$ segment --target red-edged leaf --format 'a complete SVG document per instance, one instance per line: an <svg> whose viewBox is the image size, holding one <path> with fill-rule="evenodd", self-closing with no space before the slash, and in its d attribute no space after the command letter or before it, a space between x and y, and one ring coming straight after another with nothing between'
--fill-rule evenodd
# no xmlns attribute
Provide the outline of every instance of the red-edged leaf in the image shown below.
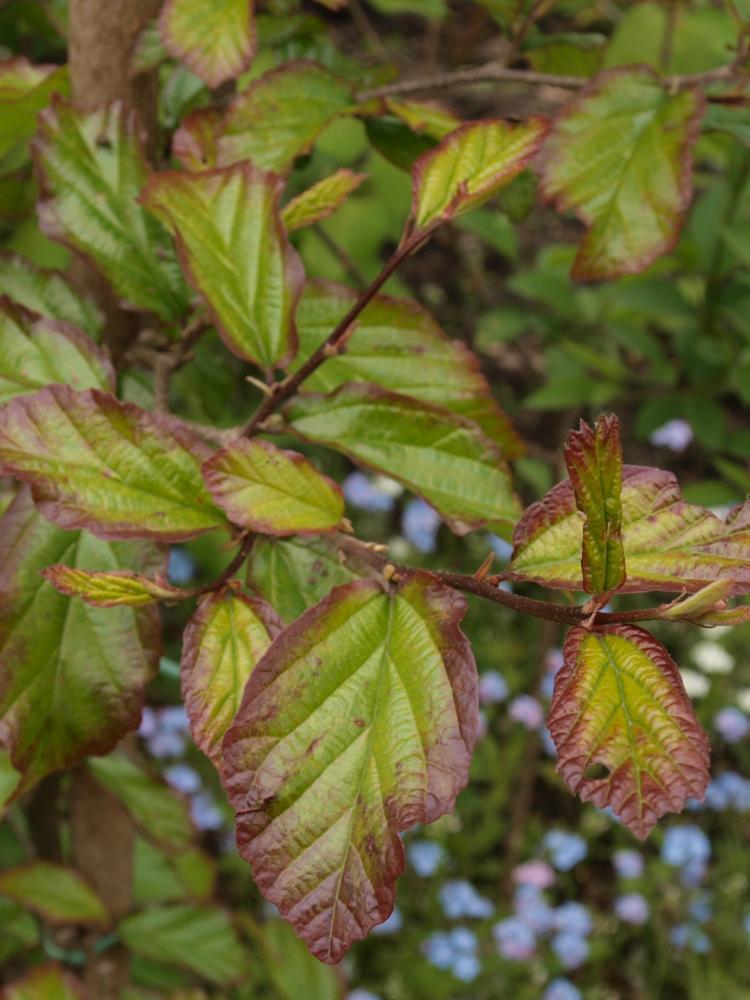
<svg viewBox="0 0 750 1000"><path fill-rule="evenodd" d="M22 256L0 253L0 294L8 297L12 302L37 316L63 322L87 334L94 341L99 341L104 321L103 315L93 302L81 295L61 273L40 268Z"/></svg>
<svg viewBox="0 0 750 1000"><path fill-rule="evenodd" d="M584 279L604 279L644 270L652 261L675 245L692 193L692 148L698 137L705 101L699 92L686 89L674 95L649 67L642 66L603 71L558 116L545 144L542 193L562 210L573 209L588 228L573 268L573 277Z"/></svg>
<svg viewBox="0 0 750 1000"><path fill-rule="evenodd" d="M578 508L584 516L582 547L582 572L584 588L587 592L601 594L617 589L625 582L626 570L621 531L622 525L622 453L619 434L619 421L615 415L599 417L594 430L582 420L579 430L569 433L565 445L565 459Z"/></svg>
<svg viewBox="0 0 750 1000"><path fill-rule="evenodd" d="M0 122L0 160L7 155L16 145L29 138L36 130L38 113L47 106L53 93L68 93L67 69L52 65L34 65L25 58L18 57L0 61L0 104L2 111Z"/></svg>
<svg viewBox="0 0 750 1000"><path fill-rule="evenodd" d="M317 471L310 461L297 452L280 449L266 441L238 439L203 465L204 480L213 499L233 523L263 534L282 536L330 531L340 527L344 511L344 499L341 490L333 480Z"/></svg>
<svg viewBox="0 0 750 1000"><path fill-rule="evenodd" d="M683 501L677 480L671 473L653 468L624 465L623 470L622 495L622 534L627 573L621 592L638 592L652 590L695 592L718 579L731 579L733 595L750 592L750 502L736 508L723 521L709 510ZM510 569L510 579L535 581L549 587L582 590L582 523L570 481L566 480L553 488L544 498L527 509L514 532L514 553Z"/></svg>
<svg viewBox="0 0 750 1000"><path fill-rule="evenodd" d="M221 759L221 743L240 706L245 686L254 668L283 626L275 611L261 599L248 597L234 588L227 588L203 598L185 630L181 665L182 693L195 743L218 767Z"/></svg>
<svg viewBox="0 0 750 1000"><path fill-rule="evenodd" d="M183 62L210 87L217 87L223 82L236 78L249 66L256 48L255 24L253 14L254 0L166 0L160 15L160 30L165 49L173 57Z"/></svg>
<svg viewBox="0 0 750 1000"><path fill-rule="evenodd" d="M643 840L660 817L668 811L681 811L689 797L702 799L709 779L709 741L694 713L677 668L664 647L651 634L636 626L618 625L590 631L582 626L570 630L564 645L564 665L557 675L547 724L558 752L557 768L571 791L603 808L610 806L623 824ZM597 765L606 769L606 777L590 776Z"/></svg>
<svg viewBox="0 0 750 1000"><path fill-rule="evenodd" d="M294 355L297 343L293 315L305 279L301 260L290 244L280 218L279 203L283 180L246 162L232 167L192 174L169 172L153 175L140 200L174 233L183 265L194 288L205 300L225 343L236 355L267 369L285 363Z"/></svg>
<svg viewBox="0 0 750 1000"><path fill-rule="evenodd" d="M201 464L211 453L209 448L176 419L144 411L95 389L77 393L67 386L52 385L32 395L17 398L0 410L0 472L31 483L36 504L45 516L63 528L85 528L102 538L121 539L145 536L171 542L193 537L227 523L206 492L201 473Z"/></svg>
<svg viewBox="0 0 750 1000"><path fill-rule="evenodd" d="M174 601L183 599L186 595L180 588L174 587L164 580L152 580L140 574L127 570L107 572L94 572L78 569L60 564L55 564L45 569L42 574L60 593L80 598L93 607L113 607L123 605L134 607L150 604L160 601Z"/></svg>
<svg viewBox="0 0 750 1000"><path fill-rule="evenodd" d="M126 733L138 727L145 684L157 670L159 653L159 620L156 608L99 610L58 593L42 576L40 570L60 560L74 567L118 570L131 565L146 570L162 568L152 546L106 543L87 533L66 532L47 522L34 507L27 489L20 492L0 522L0 745L10 752L12 765L22 776L14 794L16 798L50 772L68 767L86 755L109 752Z"/></svg>
<svg viewBox="0 0 750 1000"><path fill-rule="evenodd" d="M366 174L358 173L346 168L342 168L313 185L285 205L282 214L282 220L287 231L291 232L317 223L332 215L360 185L367 178Z"/></svg>
<svg viewBox="0 0 750 1000"><path fill-rule="evenodd" d="M218 140L224 120L224 113L214 107L197 109L182 119L180 126L174 134L172 142L172 155L184 165L186 169L193 171L202 171L216 166L218 157Z"/></svg>
<svg viewBox="0 0 750 1000"><path fill-rule="evenodd" d="M11 982L5 987L0 995L3 1000L85 1000L84 986L82 982L61 966L55 963L48 963L41 966L37 966Z"/></svg>
<svg viewBox="0 0 750 1000"><path fill-rule="evenodd" d="M425 574L416 572L388 593L376 581L359 581L334 589L328 597L280 634L251 675L238 716L223 743L223 779L237 815L238 842L242 856L253 865L256 881L266 897L276 904L316 956L326 962L338 962L350 945L387 917L394 906L395 882L404 867L404 854L398 833L417 823L429 823L452 809L457 794L465 785L478 722L477 675L470 648L458 625L466 612L463 598Z"/></svg>

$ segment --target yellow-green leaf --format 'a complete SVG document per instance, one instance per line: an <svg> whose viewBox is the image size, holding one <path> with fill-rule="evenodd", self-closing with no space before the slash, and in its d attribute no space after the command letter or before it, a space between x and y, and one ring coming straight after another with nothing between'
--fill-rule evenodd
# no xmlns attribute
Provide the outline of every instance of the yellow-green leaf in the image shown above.
<svg viewBox="0 0 750 1000"><path fill-rule="evenodd" d="M69 596L80 597L88 604L95 607L113 607L122 605L134 607L150 604L160 601L173 601L182 599L186 593L162 580L153 580L129 570L107 572L82 570L60 564L55 564L43 570L43 576L60 592Z"/></svg>
<svg viewBox="0 0 750 1000"><path fill-rule="evenodd" d="M0 118L0 158L4 157L16 145L32 136L37 126L37 116L48 104L53 93L66 94L68 90L67 69L51 65L34 65L22 56L0 61L0 107L2 111Z"/></svg>
<svg viewBox="0 0 750 1000"><path fill-rule="evenodd" d="M170 55L184 62L192 72L213 88L240 75L249 65L255 50L254 0L166 0L160 19L160 31L165 48Z"/></svg>
<svg viewBox="0 0 750 1000"><path fill-rule="evenodd" d="M3 1000L85 1000L84 987L80 980L65 969L55 963L48 963L32 969L10 983L4 989L2 995Z"/></svg>
<svg viewBox="0 0 750 1000"><path fill-rule="evenodd" d="M366 179L367 175L355 172L345 167L318 182L291 200L282 210L282 220L288 233L317 223L331 215L345 202L348 197Z"/></svg>
<svg viewBox="0 0 750 1000"><path fill-rule="evenodd" d="M107 913L103 904L94 891L75 870L43 861L37 861L26 865L0 870L0 894L8 897L39 914L48 922L58 924L97 924L107 921Z"/></svg>

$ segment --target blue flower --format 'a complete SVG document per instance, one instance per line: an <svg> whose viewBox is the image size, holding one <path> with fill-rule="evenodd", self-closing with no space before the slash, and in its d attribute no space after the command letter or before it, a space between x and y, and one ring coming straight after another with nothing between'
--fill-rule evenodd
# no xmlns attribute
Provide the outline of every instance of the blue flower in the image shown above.
<svg viewBox="0 0 750 1000"><path fill-rule="evenodd" d="M448 934L444 932L436 932L427 938L423 944L422 949L428 961L433 965L442 970L446 970L450 968L455 958L454 947Z"/></svg>
<svg viewBox="0 0 750 1000"><path fill-rule="evenodd" d="M542 842L542 848L550 855L553 866L560 871L568 871L581 861L587 856L587 846L585 840L579 836L559 829L553 829L546 834Z"/></svg>
<svg viewBox="0 0 750 1000"><path fill-rule="evenodd" d="M354 506L367 511L379 513L388 513L393 509L395 501L394 496L384 491L373 483L370 478L361 472L353 472L344 480L342 487L346 500Z"/></svg>
<svg viewBox="0 0 750 1000"><path fill-rule="evenodd" d="M750 912L745 917L743 923L743 927L747 935L750 936Z"/></svg>
<svg viewBox="0 0 750 1000"><path fill-rule="evenodd" d="M421 499L414 499L407 503L404 510L402 520L402 531L407 540L419 551L425 553L434 552L437 546L436 538L440 525L440 518L436 511Z"/></svg>
<svg viewBox="0 0 750 1000"><path fill-rule="evenodd" d="M419 876L425 878L432 876L446 857L446 852L443 846L435 841L422 840L412 842L407 849L408 858L411 865Z"/></svg>
<svg viewBox="0 0 750 1000"><path fill-rule="evenodd" d="M479 699L482 704L494 704L503 702L507 699L509 691L508 685L502 674L497 671L491 670L481 674L479 680Z"/></svg>
<svg viewBox="0 0 750 1000"><path fill-rule="evenodd" d="M728 706L721 710L714 716L713 723L716 729L726 742L733 744L744 740L750 732L750 720L740 709L733 706Z"/></svg>
<svg viewBox="0 0 750 1000"><path fill-rule="evenodd" d="M557 757L557 751L549 729L545 726L541 731L541 738L543 749L548 756L554 759Z"/></svg>
<svg viewBox="0 0 750 1000"><path fill-rule="evenodd" d="M364 989L358 988L346 994L346 1000L380 1000L380 996Z"/></svg>
<svg viewBox="0 0 750 1000"><path fill-rule="evenodd" d="M186 586L194 580L196 572L196 566L195 561L190 553L185 549L181 547L171 547L169 553L168 558L167 573L168 579L173 585L180 586Z"/></svg>
<svg viewBox="0 0 750 1000"><path fill-rule="evenodd" d="M510 560L513 552L513 545L505 540L494 534L488 534L487 539L494 553L501 561L506 562Z"/></svg>
<svg viewBox="0 0 750 1000"><path fill-rule="evenodd" d="M568 931L556 934L551 943L552 948L566 969L576 969L585 962L589 954L589 944L584 936Z"/></svg>
<svg viewBox="0 0 750 1000"><path fill-rule="evenodd" d="M616 872L622 879L634 879L638 878L643 874L644 868L644 860L642 855L638 851L631 849L623 849L615 852L613 856L613 861Z"/></svg>
<svg viewBox="0 0 750 1000"><path fill-rule="evenodd" d="M666 864L676 867L684 867L696 862L705 863L710 857L711 852L710 843L704 832L697 826L690 824L671 826L666 830L661 850L661 858Z"/></svg>
<svg viewBox="0 0 750 1000"><path fill-rule="evenodd" d="M691 917L698 923L705 923L710 920L713 914L713 909L709 892L703 891L697 894L690 906L689 911Z"/></svg>
<svg viewBox="0 0 750 1000"><path fill-rule="evenodd" d="M726 805L740 812L750 812L750 780L732 771L722 772L712 784L718 786L726 801Z"/></svg>
<svg viewBox="0 0 750 1000"><path fill-rule="evenodd" d="M452 969L453 975L460 980L464 982L470 982L477 978L481 970L481 965L477 955L459 955L453 963Z"/></svg>
<svg viewBox="0 0 750 1000"><path fill-rule="evenodd" d="M192 799L190 806L190 812L194 823L199 830L219 830L224 824L224 819L222 814L211 797L206 793L200 793Z"/></svg>
<svg viewBox="0 0 750 1000"><path fill-rule="evenodd" d="M687 924L680 924L673 928L670 934L670 939L673 945L680 949L688 948L696 954L705 954L710 951L711 945L710 941L704 932L698 927Z"/></svg>
<svg viewBox="0 0 750 1000"><path fill-rule="evenodd" d="M637 925L642 925L649 919L649 906L647 901L644 896L639 893L629 893L616 898L614 907L615 913L622 922Z"/></svg>
<svg viewBox="0 0 750 1000"><path fill-rule="evenodd" d="M177 763L165 769L164 776L169 785L179 791L187 795L193 795L199 791L202 783L201 778L197 771L185 764Z"/></svg>
<svg viewBox="0 0 750 1000"><path fill-rule="evenodd" d="M452 971L457 978L465 982L471 981L479 975L481 966L476 954L479 942L473 931L465 927L458 927L449 932L435 932L423 943L423 950L428 960L438 968Z"/></svg>
<svg viewBox="0 0 750 1000"><path fill-rule="evenodd" d="M588 908L582 904L572 901L559 905L554 912L554 925L556 930L586 937L592 930L592 920Z"/></svg>
<svg viewBox="0 0 750 1000"><path fill-rule="evenodd" d="M652 432L649 439L651 444L658 447L664 447L675 452L683 452L692 441L694 436L692 428L688 422L679 418L668 421Z"/></svg>
<svg viewBox="0 0 750 1000"><path fill-rule="evenodd" d="M467 927L459 926L450 931L448 935L452 944L457 951L464 953L472 953L476 951L478 947L478 939L474 931Z"/></svg>
<svg viewBox="0 0 750 1000"><path fill-rule="evenodd" d="M542 1000L582 1000L582 995L575 985L565 978L559 977L549 983L543 995Z"/></svg>
<svg viewBox="0 0 750 1000"><path fill-rule="evenodd" d="M526 922L516 917L508 917L495 924L493 928L493 935L497 943L500 954L507 959L519 961L525 960L533 955L536 944L536 938L533 931Z"/></svg>
<svg viewBox="0 0 750 1000"><path fill-rule="evenodd" d="M378 925L373 928L373 934L385 936L399 932L403 925L403 916L398 908L399 907L395 907L391 914L382 924Z"/></svg>
<svg viewBox="0 0 750 1000"><path fill-rule="evenodd" d="M491 901L481 896L471 884L464 880L450 880L441 887L439 894L440 902L445 916L451 919L459 919L463 917L471 917L480 919L492 916L494 912L494 906Z"/></svg>
<svg viewBox="0 0 750 1000"><path fill-rule="evenodd" d="M514 910L517 916L537 934L545 934L553 928L554 922L554 911L536 887L531 885L520 885L514 895Z"/></svg>
<svg viewBox="0 0 750 1000"><path fill-rule="evenodd" d="M529 695L524 694L517 697L509 704L509 715L511 719L520 723L530 730L536 730L540 728L544 720L544 712L541 703L535 698Z"/></svg>

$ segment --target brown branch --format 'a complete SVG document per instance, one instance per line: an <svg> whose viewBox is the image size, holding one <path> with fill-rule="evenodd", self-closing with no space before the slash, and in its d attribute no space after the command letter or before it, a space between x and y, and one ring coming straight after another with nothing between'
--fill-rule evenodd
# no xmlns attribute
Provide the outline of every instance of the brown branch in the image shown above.
<svg viewBox="0 0 750 1000"><path fill-rule="evenodd" d="M250 553L255 540L255 535L246 535L243 540L241 545L234 557L222 573L216 580L202 588L189 592L188 596L198 596L220 590L234 577Z"/></svg>

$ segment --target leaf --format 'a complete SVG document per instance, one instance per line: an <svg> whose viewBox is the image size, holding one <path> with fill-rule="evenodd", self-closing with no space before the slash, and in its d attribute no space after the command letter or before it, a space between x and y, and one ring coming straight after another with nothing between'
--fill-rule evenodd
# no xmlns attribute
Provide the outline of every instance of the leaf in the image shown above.
<svg viewBox="0 0 750 1000"><path fill-rule="evenodd" d="M22 56L0 61L0 104L2 111L0 122L0 159L4 157L18 144L32 136L37 126L37 115L48 105L53 93L65 94L68 90L67 69L52 65L34 65Z"/></svg>
<svg viewBox="0 0 750 1000"><path fill-rule="evenodd" d="M518 517L518 502L513 492L509 471L498 449L473 425L443 409L368 385L354 383L341 387L329 396L308 395L291 402L286 411L291 429L303 439L326 445L349 456L354 462L387 474L421 496L437 510L454 532L461 535L481 526L491 526L506 534Z"/></svg>
<svg viewBox="0 0 750 1000"><path fill-rule="evenodd" d="M43 861L37 861L21 866L0 870L0 893L39 914L45 921L55 924L98 924L107 922L107 912L102 902L94 891L75 870Z"/></svg>
<svg viewBox="0 0 750 1000"><path fill-rule="evenodd" d="M33 968L6 986L2 993L3 1000L84 1000L85 996L83 985L78 979L54 962Z"/></svg>
<svg viewBox="0 0 750 1000"><path fill-rule="evenodd" d="M293 538L286 540L258 539L251 550L248 583L274 607L286 624L293 621L328 594L332 587L358 578L359 574L340 559L336 545L331 539L324 536L318 538Z"/></svg>
<svg viewBox="0 0 750 1000"><path fill-rule="evenodd" d="M523 170L538 151L549 127L547 120L541 117L533 117L518 125L498 120L467 122L448 134L434 149L423 154L414 166L413 183L412 219L417 231L430 231L436 226L480 205L491 197Z"/></svg>
<svg viewBox="0 0 750 1000"><path fill-rule="evenodd" d="M570 630L564 645L564 665L556 677L548 725L558 752L557 769L572 792L602 808L610 806L624 825L643 840L660 817L668 811L681 811L688 797L702 799L709 779L709 745L707 736L696 719L677 668L664 647L646 631L635 626L619 625L591 631L579 626ZM608 769L607 777L589 777L588 771L598 764Z"/></svg>
<svg viewBox="0 0 750 1000"><path fill-rule="evenodd" d="M153 580L128 570L120 570L107 573L81 570L55 563L41 573L59 592L72 597L80 597L89 605L103 608L123 605L133 607L147 605L156 602L181 600L186 596L186 592L161 580Z"/></svg>
<svg viewBox="0 0 750 1000"><path fill-rule="evenodd" d="M212 452L200 439L174 418L145 411L93 389L78 393L66 386L52 385L30 396L19 397L0 410L0 472L31 483L35 500L42 514L63 528L84 528L103 538L153 537L167 542L190 538L226 523L206 492L200 472L201 463Z"/></svg>
<svg viewBox="0 0 750 1000"><path fill-rule="evenodd" d="M715 613L723 613L726 609L726 598L731 595L733 584L731 579L719 579L683 599L679 599L662 609L661 617L668 620L681 620L699 622L706 616L710 616Z"/></svg>
<svg viewBox="0 0 750 1000"><path fill-rule="evenodd" d="M282 221L288 233L318 223L337 211L353 191L357 189L366 178L366 174L358 173L346 168L341 168L329 176L314 184L291 200L282 211Z"/></svg>
<svg viewBox="0 0 750 1000"><path fill-rule="evenodd" d="M293 316L305 277L299 256L290 245L280 220L279 208L282 180L245 162L234 167L195 174L169 172L153 175L141 200L174 234L185 271L194 287L205 300L227 347L240 357L266 368L285 363L295 352L297 344Z"/></svg>
<svg viewBox="0 0 750 1000"><path fill-rule="evenodd" d="M41 319L33 322L6 299L0 298L0 405L20 396L30 394L51 383L65 383L76 389L97 388L110 391L114 389L115 375L109 358L84 334L67 324L47 319Z"/></svg>
<svg viewBox="0 0 750 1000"><path fill-rule="evenodd" d="M750 593L750 503L734 508L723 521L707 509L684 501L675 477L671 473L646 467L624 465L623 470L622 497L622 536L628 577L619 592L637 592L653 590L694 592L719 579L731 579L733 594ZM510 579L535 581L549 587L582 590L581 555L582 524L570 482L566 480L556 486L540 501L527 509L514 532L514 553L510 569Z"/></svg>
<svg viewBox="0 0 750 1000"><path fill-rule="evenodd" d="M413 301L377 295L361 313L345 351L325 361L304 384L306 389L322 392L329 392L352 381L365 381L419 400L441 406L478 425L486 436L501 448L507 458L517 458L526 451L524 443L495 399L474 355L459 341L449 339L430 314ZM312 280L305 287L296 315L300 349L292 371L319 347L356 301L357 293L343 286Z"/></svg>
<svg viewBox="0 0 750 1000"><path fill-rule="evenodd" d="M89 759L86 764L98 782L122 802L140 828L150 837L159 843L172 848L183 848L189 845L193 836L193 830L186 801L174 793L163 783L152 777L122 752L116 752L103 757Z"/></svg>
<svg viewBox="0 0 750 1000"><path fill-rule="evenodd" d="M172 155L191 171L200 171L217 166L218 157L218 140L224 120L224 113L219 109L209 107L198 109L185 116L172 137Z"/></svg>
<svg viewBox="0 0 750 1000"><path fill-rule="evenodd" d="M238 711L246 683L257 663L283 626L273 609L262 600L249 597L231 587L203 598L184 631L181 670L183 700L191 723L191 732L195 743L218 767L221 755L221 740Z"/></svg>
<svg viewBox="0 0 750 1000"><path fill-rule="evenodd" d="M258 533L282 536L329 531L341 526L344 510L344 495L334 481L318 472L308 459L296 452L280 449L266 441L239 438L213 456L203 466L204 479L210 495L232 522Z"/></svg>
<svg viewBox="0 0 750 1000"><path fill-rule="evenodd" d="M160 15L160 32L165 49L174 58L180 60L210 87L215 88L226 81L236 78L249 66L256 48L255 26L253 14L254 0L167 0Z"/></svg>
<svg viewBox="0 0 750 1000"><path fill-rule="evenodd" d="M570 432L565 443L565 459L578 508L584 516L582 544L582 572L584 589L589 593L600 594L616 590L626 581L626 567L622 539L622 452L619 433L619 421L614 414L598 418L594 430L582 420L579 430Z"/></svg>
<svg viewBox="0 0 750 1000"><path fill-rule="evenodd" d="M307 1000L341 1000L341 987L336 971L314 959L295 935L292 929L281 920L268 920L260 929L265 969L278 995L278 1000L299 1000L302 996Z"/></svg>
<svg viewBox="0 0 750 1000"><path fill-rule="evenodd" d="M418 133L423 133L438 140L442 139L462 124L460 119L456 118L448 109L435 102L408 100L401 100L393 98L385 98L385 105L391 113L399 118L413 130Z"/></svg>
<svg viewBox="0 0 750 1000"><path fill-rule="evenodd" d="M40 574L41 569L60 560L74 567L118 569L134 565L147 568L158 561L151 547L106 543L88 534L65 532L49 523L36 511L27 490L21 490L0 522L0 744L10 752L12 765L22 776L13 797L17 798L48 773L69 767L87 754L106 753L127 733L137 727L141 712L144 686L157 670L159 651L158 617L153 609L94 609L59 594Z"/></svg>
<svg viewBox="0 0 750 1000"><path fill-rule="evenodd" d="M167 232L136 201L147 177L136 115L120 105L84 116L58 101L40 117L40 129L34 145L44 196L37 209L44 233L89 257L129 307L151 311L168 324L182 321L189 309L189 297Z"/></svg>
<svg viewBox="0 0 750 1000"><path fill-rule="evenodd" d="M171 849L166 853L139 837L135 841L133 887L134 903L138 908L148 903L172 902L189 898L199 901L210 900L215 890L216 873L214 861L201 850L193 848L176 853Z"/></svg>
<svg viewBox="0 0 750 1000"><path fill-rule="evenodd" d="M745 144L750 146L750 107L739 105L716 103L711 102L708 105L703 122L704 129L722 131L734 136Z"/></svg>
<svg viewBox="0 0 750 1000"><path fill-rule="evenodd" d="M238 715L223 743L223 780L236 813L239 853L253 866L256 883L268 900L276 904L317 958L330 963L338 962L351 944L389 916L395 899L395 881L404 868L404 853L398 834L416 823L430 823L453 808L457 793L465 786L478 724L477 674L471 650L459 627L466 609L464 598L423 573L414 573L387 593L377 581L358 581L338 588L279 635L250 677Z"/></svg>
<svg viewBox="0 0 750 1000"><path fill-rule="evenodd" d="M174 904L148 910L128 917L119 925L119 932L126 945L134 954L147 959L175 964L189 969L212 983L229 984L240 978L247 971L244 951L228 917L222 909L184 904Z"/></svg>
<svg viewBox="0 0 750 1000"><path fill-rule="evenodd" d="M542 193L561 210L574 210L588 228L573 267L573 277L581 279L604 279L642 271L660 255L669 251L676 243L683 218L692 198L692 146L697 138L705 101L697 91L685 90L671 96L653 72L644 66L603 72L592 81L556 120L545 146Z"/></svg>
<svg viewBox="0 0 750 1000"><path fill-rule="evenodd" d="M104 323L103 316L94 304L80 295L61 274L54 271L42 270L23 257L0 253L0 295L7 296L16 303L41 316L54 320L61 320L86 333L94 340L98 340Z"/></svg>
<svg viewBox="0 0 750 1000"><path fill-rule="evenodd" d="M234 99L228 110L223 131L218 143L219 163L225 165L242 160L250 160L258 167L279 172L286 171L298 155L309 151L318 135L331 120L353 108L355 101L351 85L315 62L300 60L286 63L254 81Z"/></svg>

